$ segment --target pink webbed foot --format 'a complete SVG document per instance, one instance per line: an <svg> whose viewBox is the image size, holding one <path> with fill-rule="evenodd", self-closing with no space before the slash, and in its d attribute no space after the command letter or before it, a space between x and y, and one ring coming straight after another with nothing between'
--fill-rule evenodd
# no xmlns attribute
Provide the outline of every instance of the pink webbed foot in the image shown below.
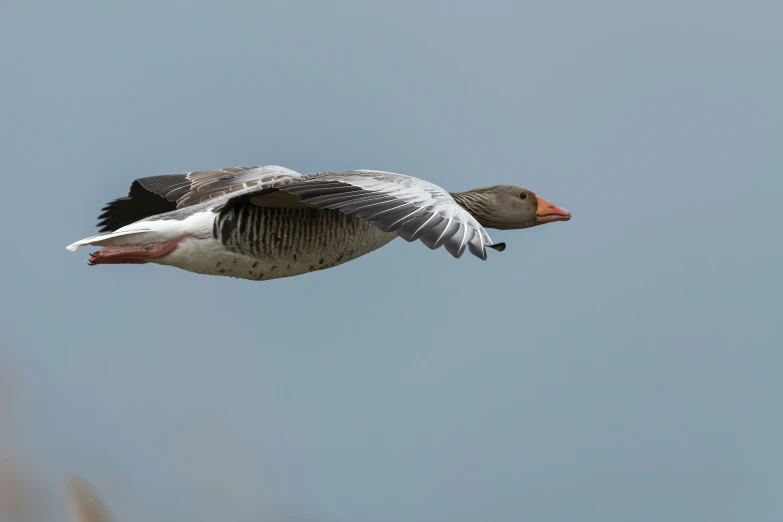
<svg viewBox="0 0 783 522"><path fill-rule="evenodd" d="M148 243L140 245L126 245L105 247L98 251L91 253L88 263L91 267L98 264L142 264L166 256L175 250L180 242L185 236L168 241Z"/></svg>

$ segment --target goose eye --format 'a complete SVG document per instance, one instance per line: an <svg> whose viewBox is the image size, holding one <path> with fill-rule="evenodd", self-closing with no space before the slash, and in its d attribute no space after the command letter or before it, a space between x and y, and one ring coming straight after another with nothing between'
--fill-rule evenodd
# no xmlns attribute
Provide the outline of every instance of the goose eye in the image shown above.
<svg viewBox="0 0 783 522"><path fill-rule="evenodd" d="M528 194L524 192L520 194L520 198L524 200L527 199L528 195Z"/></svg>

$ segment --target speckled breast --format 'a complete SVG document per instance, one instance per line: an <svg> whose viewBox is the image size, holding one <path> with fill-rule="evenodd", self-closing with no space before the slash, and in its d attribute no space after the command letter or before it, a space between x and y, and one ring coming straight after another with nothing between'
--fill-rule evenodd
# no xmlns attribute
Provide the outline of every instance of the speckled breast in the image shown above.
<svg viewBox="0 0 783 522"><path fill-rule="evenodd" d="M226 271L220 274L249 279L264 280L297 275L333 267L357 258L383 246L398 236L394 233L383 232L373 224L335 210L306 208L270 208L256 206L249 203L229 208L219 214L213 228L213 237L237 257L226 262Z"/></svg>

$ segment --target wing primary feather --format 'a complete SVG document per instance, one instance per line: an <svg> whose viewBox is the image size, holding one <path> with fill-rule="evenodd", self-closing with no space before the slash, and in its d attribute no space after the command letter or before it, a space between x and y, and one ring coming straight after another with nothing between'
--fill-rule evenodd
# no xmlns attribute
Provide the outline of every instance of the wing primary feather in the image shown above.
<svg viewBox="0 0 783 522"><path fill-rule="evenodd" d="M397 200L389 200L387 201L378 202L371 205L365 205L353 208L349 207L341 208L345 213L356 214L363 219L374 221L374 216L407 205L404 202L401 206Z"/></svg>
<svg viewBox="0 0 783 522"><path fill-rule="evenodd" d="M299 184L292 185L289 191L299 194L306 194L312 192L316 192L336 188L340 188L346 191L361 191L363 188L337 181L306 181Z"/></svg>
<svg viewBox="0 0 783 522"><path fill-rule="evenodd" d="M431 226L420 238L421 242L431 249L436 249L442 246L436 243L441 234L448 226L448 223L445 217L440 216L441 220L437 223Z"/></svg>
<svg viewBox="0 0 783 522"><path fill-rule="evenodd" d="M373 198L362 198L361 200L351 201L343 203L338 203L334 205L334 208L338 208L346 212L354 213L355 212L365 208L370 208L387 203L397 203L400 201L388 195L380 195Z"/></svg>
<svg viewBox="0 0 783 522"><path fill-rule="evenodd" d="M391 208L381 210L373 214L369 214L366 219L374 220L378 216L385 213L398 209L404 208L405 207L409 208L414 205L410 203L405 202L395 206ZM395 204L399 202L399 200L394 200ZM372 210L376 210L374 207Z"/></svg>
<svg viewBox="0 0 783 522"><path fill-rule="evenodd" d="M422 210L417 208L414 211L399 219L390 225L391 226L393 226L402 221Z"/></svg>
<svg viewBox="0 0 783 522"><path fill-rule="evenodd" d="M468 225L464 225L465 230L458 250L460 257L464 251L465 246L467 241L467 237L469 229Z"/></svg>
<svg viewBox="0 0 783 522"><path fill-rule="evenodd" d="M480 231L474 229L474 237L468 242L468 246L471 252L476 256L483 260L487 260L486 248L485 250L483 236ZM478 240L476 240L476 236L478 236Z"/></svg>
<svg viewBox="0 0 783 522"><path fill-rule="evenodd" d="M348 200L355 200L356 196L355 191L351 191L347 192L343 192L338 194L329 194L321 196L310 196L307 198L310 203L317 205L327 202L331 204L337 203ZM373 193L373 197L378 195L374 194Z"/></svg>
<svg viewBox="0 0 783 522"><path fill-rule="evenodd" d="M334 196L352 192L356 192L354 191L346 190L346 186L337 186L335 187L320 188L304 191L299 191L293 192L298 196L302 198L310 198L330 196Z"/></svg>
<svg viewBox="0 0 783 522"><path fill-rule="evenodd" d="M385 230L395 230L400 227L389 228L397 219L409 212L411 206L404 206L382 216L371 218L362 218L375 223L376 225ZM358 217L363 217L360 213Z"/></svg>
<svg viewBox="0 0 783 522"><path fill-rule="evenodd" d="M394 231L399 229L404 226L403 221L407 219L415 219L425 211L418 208L409 213L407 209L403 209L390 215L388 215L377 221L377 226L385 231ZM412 218L411 216L417 216Z"/></svg>
<svg viewBox="0 0 783 522"><path fill-rule="evenodd" d="M443 218L437 213L431 213L428 219L426 219L410 236L412 242L420 238L420 232L424 232L424 227L428 225L434 218L439 217Z"/></svg>
<svg viewBox="0 0 783 522"><path fill-rule="evenodd" d="M457 237L462 226L464 226L462 223L456 222L458 227L456 231L452 234L444 241L444 245L447 251L452 254L453 257L457 258L461 257L460 243Z"/></svg>
<svg viewBox="0 0 783 522"><path fill-rule="evenodd" d="M434 245L439 245L444 237L444 236L449 229L453 221L453 217L449 216L447 225L446 226L441 234L435 242Z"/></svg>

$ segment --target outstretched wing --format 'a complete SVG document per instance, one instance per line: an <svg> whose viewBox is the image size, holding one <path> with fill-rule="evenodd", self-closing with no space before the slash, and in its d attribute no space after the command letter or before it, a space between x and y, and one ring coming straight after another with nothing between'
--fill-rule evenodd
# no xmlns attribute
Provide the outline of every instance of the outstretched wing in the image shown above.
<svg viewBox="0 0 783 522"><path fill-rule="evenodd" d="M396 232L409 242L419 240L433 250L443 246L455 257L461 257L466 248L479 258L487 259L486 248L494 245L487 232L470 213L456 203L449 193L438 186L418 178L395 173L367 170L302 175L292 170L277 166L252 166L141 178L134 181L127 197L117 199L104 207L99 224L102 233L112 231L145 218L230 195L215 210L247 201L260 206L308 206L327 209L336 209L373 223L385 232Z"/></svg>
<svg viewBox="0 0 783 522"><path fill-rule="evenodd" d="M149 217L211 200L233 192L251 187L261 187L287 179L300 177L300 173L278 166L248 166L206 171L148 177L137 179L132 183L128 196L111 201L102 210L98 225L101 232L112 232L124 226Z"/></svg>
<svg viewBox="0 0 783 522"><path fill-rule="evenodd" d="M227 200L225 206L248 200L253 204L265 206L278 190L298 197L301 203L319 208L339 210L347 214L355 215L374 224L385 232L396 232L409 242L419 240L433 250L443 246L455 257L460 258L466 248L479 258L487 259L486 247L494 245L487 232L470 213L456 203L449 193L436 185L414 177L380 171L358 170L339 173L325 173L313 174L269 184L262 188L242 190Z"/></svg>
<svg viewBox="0 0 783 522"><path fill-rule="evenodd" d="M191 184L188 192L177 200L177 209L205 202L243 189L254 188L261 190L267 187L291 180L301 178L301 174L287 168L278 166L257 166L255 167L247 167L231 168L213 171L192 172L186 175Z"/></svg>

